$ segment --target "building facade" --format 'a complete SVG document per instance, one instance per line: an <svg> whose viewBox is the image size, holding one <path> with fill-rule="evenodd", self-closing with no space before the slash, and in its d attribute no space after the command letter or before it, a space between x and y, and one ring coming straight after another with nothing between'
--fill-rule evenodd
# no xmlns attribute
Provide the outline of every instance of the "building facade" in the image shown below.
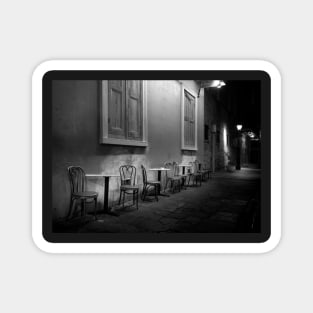
<svg viewBox="0 0 313 313"><path fill-rule="evenodd" d="M231 100L223 101L222 88L212 88L202 89L200 81L157 80L153 81L98 81L58 80L53 82L52 91L52 120L53 152L52 158L53 180L53 218L61 218L67 216L70 200L70 188L67 167L73 165L80 166L89 174L103 173L118 174L120 165L131 164L137 168L137 182L142 185L141 164L147 168L163 166L165 162L187 163L197 159L213 170L226 169L227 165L235 162L236 131L235 124L236 112L232 111L234 107L226 104ZM88 178L88 189L99 191L98 206L103 206L103 178ZM110 178L110 204L115 203L119 196L119 178ZM155 172L148 172L148 178L155 179Z"/></svg>

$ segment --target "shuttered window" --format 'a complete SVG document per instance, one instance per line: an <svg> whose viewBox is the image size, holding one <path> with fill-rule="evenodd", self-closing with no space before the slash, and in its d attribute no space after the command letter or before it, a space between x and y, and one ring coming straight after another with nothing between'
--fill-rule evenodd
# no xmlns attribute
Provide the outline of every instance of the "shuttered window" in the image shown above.
<svg viewBox="0 0 313 313"><path fill-rule="evenodd" d="M140 140L142 139L142 86L142 82L138 80L127 80L126 83L126 99L127 131L127 138L131 139Z"/></svg>
<svg viewBox="0 0 313 313"><path fill-rule="evenodd" d="M117 138L125 138L125 128L126 130L125 123L126 118L125 101L125 81L119 80L110 80L109 83L109 97L108 121L109 131L110 137Z"/></svg>
<svg viewBox="0 0 313 313"><path fill-rule="evenodd" d="M129 80L125 81L121 80L109 81L109 109L108 113L109 137L114 138L119 138L141 140L142 138L142 81L138 80Z"/></svg>
<svg viewBox="0 0 313 313"><path fill-rule="evenodd" d="M102 132L101 143L128 145L133 145L146 146L145 129L146 129L145 120L144 81L138 80L111 80L107 81L102 81Z"/></svg>
<svg viewBox="0 0 313 313"><path fill-rule="evenodd" d="M183 118L183 149L187 149L194 150L196 149L196 97L190 93L190 92L185 89L184 88L183 101L183 113L184 111Z"/></svg>

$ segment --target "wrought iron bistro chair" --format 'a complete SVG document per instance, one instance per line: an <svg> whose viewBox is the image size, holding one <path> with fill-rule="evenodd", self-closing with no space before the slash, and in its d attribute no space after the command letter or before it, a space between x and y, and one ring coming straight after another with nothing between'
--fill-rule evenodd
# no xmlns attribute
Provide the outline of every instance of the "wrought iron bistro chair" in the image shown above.
<svg viewBox="0 0 313 313"><path fill-rule="evenodd" d="M94 191L85 191L86 185L86 178L84 170L78 166L68 166L68 172L70 180L71 188L71 196L70 207L69 212L66 219L70 219L72 216L76 207L77 201L80 201L81 207L81 215L86 215L86 204L89 200L93 200L94 204L94 216L96 220L97 201L98 193Z"/></svg>
<svg viewBox="0 0 313 313"><path fill-rule="evenodd" d="M160 181L148 181L145 167L142 165L141 165L143 181L143 187L142 196L142 200L144 201L149 192L149 191L154 190L154 196L157 202L158 200L158 193L159 193L161 188L161 184Z"/></svg>
<svg viewBox="0 0 313 313"><path fill-rule="evenodd" d="M187 189L188 181L191 174L190 173L189 168L186 164L186 166L184 166L186 170L180 170L178 164L176 168L177 170L176 175L180 175L181 177L181 182L182 180L181 187L183 189Z"/></svg>
<svg viewBox="0 0 313 313"><path fill-rule="evenodd" d="M186 188L187 184L187 180L189 176L189 174L187 172L183 173L184 172L180 170L180 167L177 162L174 161L173 163L174 169L174 176L178 177L179 176L181 180L181 184L180 188L183 189L188 189Z"/></svg>
<svg viewBox="0 0 313 313"><path fill-rule="evenodd" d="M177 169L178 169L177 163L176 162L170 163L171 162L166 162L164 165L165 168L169 169L169 171L166 171L166 181L165 188L166 190L169 182L170 184L171 190L174 194L175 188L175 187L179 190L177 191L181 191L182 180L182 176L178 175Z"/></svg>
<svg viewBox="0 0 313 313"><path fill-rule="evenodd" d="M201 168L202 170L206 171L207 179L213 178L212 177L212 172L211 168L210 168L208 163L206 162L204 162Z"/></svg>
<svg viewBox="0 0 313 313"><path fill-rule="evenodd" d="M201 187L202 175L202 174L197 171L196 164L195 162L189 162L190 166L189 171L189 176L188 185L191 186L198 186L198 182ZM190 181L192 181L192 185L190 185Z"/></svg>
<svg viewBox="0 0 313 313"><path fill-rule="evenodd" d="M119 204L123 201L123 207L124 209L125 198L125 194L132 194L133 198L133 204L134 206L136 202L136 208L138 211L138 203L139 187L136 183L136 167L131 165L123 165L119 167L121 183L120 189L120 193Z"/></svg>
<svg viewBox="0 0 313 313"><path fill-rule="evenodd" d="M202 181L207 181L205 180L209 179L209 171L202 166L204 165L197 160L195 160L194 163L195 163L195 167L196 171L202 175Z"/></svg>

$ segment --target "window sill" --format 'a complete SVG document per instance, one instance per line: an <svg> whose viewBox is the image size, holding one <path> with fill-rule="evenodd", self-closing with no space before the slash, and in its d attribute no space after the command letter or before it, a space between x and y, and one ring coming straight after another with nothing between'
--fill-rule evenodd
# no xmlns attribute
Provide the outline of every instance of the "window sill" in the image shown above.
<svg viewBox="0 0 313 313"><path fill-rule="evenodd" d="M108 138L101 138L100 141L101 144L119 145L126 146L132 146L143 147L147 147L148 145L149 144L145 141L128 140L124 139Z"/></svg>
<svg viewBox="0 0 313 313"><path fill-rule="evenodd" d="M193 151L197 151L198 149L194 147L182 147L182 150Z"/></svg>

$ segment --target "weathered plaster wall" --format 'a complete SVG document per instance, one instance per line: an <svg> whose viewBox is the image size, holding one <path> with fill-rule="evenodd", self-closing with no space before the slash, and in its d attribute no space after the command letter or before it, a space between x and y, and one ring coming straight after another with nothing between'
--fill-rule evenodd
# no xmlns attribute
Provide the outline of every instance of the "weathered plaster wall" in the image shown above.
<svg viewBox="0 0 313 313"><path fill-rule="evenodd" d="M148 147L144 148L138 147L130 147L99 144L100 112L100 106L98 96L98 81L71 81L54 81L52 90L53 148L52 164L53 176L53 201L54 217L65 217L68 211L70 196L70 188L67 171L67 167L71 165L78 165L84 168L86 173L107 173L118 174L119 166L123 164L132 164L137 167L138 184L142 183L140 164L144 164L146 168L164 165L164 161L174 161L181 162L183 158L183 153L181 149L181 93L182 84L187 86L197 94L199 86L193 81L149 81L147 93L148 119ZM99 195L98 202L100 208L103 204L103 178L95 179L88 178L88 189L98 191ZM117 200L119 195L119 178L110 178L110 203ZM191 154L201 160L203 153L201 142L203 142L203 125L201 121L198 125L198 136L199 150ZM198 99L198 111L199 121L203 116L203 97ZM148 176L152 178L155 172L148 172Z"/></svg>
<svg viewBox="0 0 313 313"><path fill-rule="evenodd" d="M209 126L209 139L206 141L204 141L204 157L208 162L212 169L212 153L214 153L215 169L225 169L228 163L233 157L234 152L232 146L232 141L234 129L234 122L231 116L222 103L216 100L216 93L220 92L215 89L207 89L205 93L204 116L204 123ZM216 125L216 133L213 132L214 128L213 125Z"/></svg>

